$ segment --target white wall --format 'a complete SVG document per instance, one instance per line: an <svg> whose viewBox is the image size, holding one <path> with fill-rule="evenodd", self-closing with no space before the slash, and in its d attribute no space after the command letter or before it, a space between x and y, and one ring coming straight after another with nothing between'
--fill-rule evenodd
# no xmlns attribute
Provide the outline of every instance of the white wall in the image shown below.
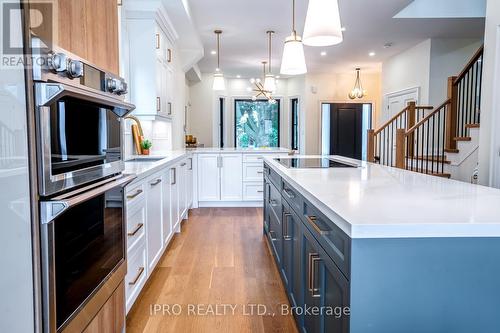
<svg viewBox="0 0 500 333"><path fill-rule="evenodd" d="M479 147L479 184L494 186L500 188L500 159L499 155L500 149L500 99L499 95L500 89L500 1L496 0L488 0L485 27L485 40L482 90L481 113L481 123Z"/></svg>
<svg viewBox="0 0 500 333"><path fill-rule="evenodd" d="M33 262L32 249L29 185L28 156L27 145L27 128L25 96L24 70L22 66L16 68L12 67L0 66L0 189L0 205L2 230L0 234L0 242L1 246L0 257L1 276L0 281L0 332L34 332L34 294L32 267ZM12 45L22 45L21 16L12 15L11 28ZM0 7L7 1L0 0ZM3 45L2 35L0 37L0 45Z"/></svg>
<svg viewBox="0 0 500 333"><path fill-rule="evenodd" d="M431 46L431 40L428 39L405 51L389 59L382 64L382 96L410 88L420 87L420 98L419 103L425 105L429 103L430 62Z"/></svg>
<svg viewBox="0 0 500 333"><path fill-rule="evenodd" d="M432 39L431 44L431 58L429 90L429 104L436 107L444 102L447 97L447 78L451 76L455 76L459 74L475 52L479 49L483 42L482 40L474 39Z"/></svg>
<svg viewBox="0 0 500 333"><path fill-rule="evenodd" d="M420 97L419 104L424 105L430 105L436 107L443 103L447 97L447 80L449 76L458 75L469 60L482 44L482 40L476 39L428 39L384 62L382 66L382 98L385 99L385 95L410 88L420 87Z"/></svg>

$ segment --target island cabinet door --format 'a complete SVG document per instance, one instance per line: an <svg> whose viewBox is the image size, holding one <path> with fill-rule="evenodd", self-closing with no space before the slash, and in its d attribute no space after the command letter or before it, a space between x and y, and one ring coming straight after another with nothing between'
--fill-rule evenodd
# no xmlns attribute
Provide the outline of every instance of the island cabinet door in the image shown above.
<svg viewBox="0 0 500 333"><path fill-rule="evenodd" d="M264 181L264 196L263 211L263 215L264 231L266 234L269 230L269 212L270 206L269 208L270 192L270 185L269 181L265 176Z"/></svg>
<svg viewBox="0 0 500 333"><path fill-rule="evenodd" d="M282 216L283 250L283 258L282 273L292 306L297 306L301 288L300 269L300 228L301 220L297 215L290 207L287 202L283 200L282 202L283 212Z"/></svg>
<svg viewBox="0 0 500 333"><path fill-rule="evenodd" d="M339 269L307 229L302 227L303 255L302 259L304 284L303 294L304 296L304 306L308 307L309 311L304 313L303 322L303 331L312 333L321 332L328 333L332 332L345 333L349 332L349 282Z"/></svg>

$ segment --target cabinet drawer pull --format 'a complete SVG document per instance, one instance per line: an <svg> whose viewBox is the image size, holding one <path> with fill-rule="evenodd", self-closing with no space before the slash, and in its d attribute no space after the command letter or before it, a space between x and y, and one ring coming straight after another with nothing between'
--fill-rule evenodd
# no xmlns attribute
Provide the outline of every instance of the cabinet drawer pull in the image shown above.
<svg viewBox="0 0 500 333"><path fill-rule="evenodd" d="M272 198L269 202L272 207L276 207L278 206L277 201L278 200L273 199Z"/></svg>
<svg viewBox="0 0 500 333"><path fill-rule="evenodd" d="M171 185L175 185L176 183L176 169L174 168L169 169L172 171L170 172L174 172L171 175Z"/></svg>
<svg viewBox="0 0 500 333"><path fill-rule="evenodd" d="M271 230L270 229L269 234L271 238L271 241L276 241L277 239L275 235L275 232ZM274 237L273 235L274 233Z"/></svg>
<svg viewBox="0 0 500 333"><path fill-rule="evenodd" d="M321 235L325 235L329 234L331 230L329 229L326 230L322 229L316 224L317 218L316 216L306 216L306 218L309 223L314 229L315 231Z"/></svg>
<svg viewBox="0 0 500 333"><path fill-rule="evenodd" d="M263 193L265 191L261 190L257 190L257 193Z"/></svg>
<svg viewBox="0 0 500 333"><path fill-rule="evenodd" d="M160 112L161 110L161 101L160 97L157 97L156 100L156 108L157 112Z"/></svg>
<svg viewBox="0 0 500 333"><path fill-rule="evenodd" d="M181 165L179 166L183 167L187 165L187 163L181 163Z"/></svg>
<svg viewBox="0 0 500 333"><path fill-rule="evenodd" d="M283 190L286 195L289 199L291 199L295 198L295 194L290 190L289 189L285 189Z"/></svg>
<svg viewBox="0 0 500 333"><path fill-rule="evenodd" d="M169 49L167 49L167 61L169 64L172 60L172 51L169 47Z"/></svg>
<svg viewBox="0 0 500 333"><path fill-rule="evenodd" d="M155 181L156 182L150 183L151 188L152 187L155 186L162 182L162 179L160 178Z"/></svg>
<svg viewBox="0 0 500 333"><path fill-rule="evenodd" d="M129 285L135 285L143 273L144 271L144 267L140 267L138 271L138 273L135 278L131 281L130 280Z"/></svg>
<svg viewBox="0 0 500 333"><path fill-rule="evenodd" d="M138 223L134 230L128 233L127 235L131 237L136 235L137 233L144 225L143 223L139 223L139 225Z"/></svg>
<svg viewBox="0 0 500 333"><path fill-rule="evenodd" d="M158 32L156 35L156 49L160 49L160 35Z"/></svg>
<svg viewBox="0 0 500 333"><path fill-rule="evenodd" d="M283 216L283 234L284 232L283 239L286 241L292 240L292 238L289 234L288 229L289 217L293 215L290 213L285 213L284 211Z"/></svg>
<svg viewBox="0 0 500 333"><path fill-rule="evenodd" d="M263 174L263 171L257 171L257 174Z"/></svg>
<svg viewBox="0 0 500 333"><path fill-rule="evenodd" d="M128 194L127 199L129 199L129 200L134 198L141 194L144 191L140 189L138 190L134 193L135 194L129 195Z"/></svg>
<svg viewBox="0 0 500 333"><path fill-rule="evenodd" d="M318 265L317 264L321 259L318 253L309 253L309 262L308 266L309 270L308 275L309 278L308 283L309 291L311 292L311 296L317 298L315 297L320 297L319 289L316 285L317 275L317 269Z"/></svg>
<svg viewBox="0 0 500 333"><path fill-rule="evenodd" d="M190 165L189 170L193 170L193 158L189 158L190 162Z"/></svg>

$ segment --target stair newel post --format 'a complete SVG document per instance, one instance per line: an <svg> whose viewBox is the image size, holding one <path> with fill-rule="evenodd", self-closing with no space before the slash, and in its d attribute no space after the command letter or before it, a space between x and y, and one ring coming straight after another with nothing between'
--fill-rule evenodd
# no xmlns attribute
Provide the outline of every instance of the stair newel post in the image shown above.
<svg viewBox="0 0 500 333"><path fill-rule="evenodd" d="M416 103L416 101L409 102L407 109L407 123L406 128L407 130L413 127L416 123L416 115L417 111L416 107ZM414 143L414 137L413 133L411 133L408 138L409 142L411 143L408 148L408 154L409 156L413 156Z"/></svg>
<svg viewBox="0 0 500 333"><path fill-rule="evenodd" d="M458 135L456 135L457 118L458 110L458 105L457 101L458 97L458 86L455 84L456 76L452 76L448 78L447 96L450 101L446 114L445 125L445 149L456 149L456 142L453 138Z"/></svg>
<svg viewBox="0 0 500 333"><path fill-rule="evenodd" d="M396 134L396 167L398 168L405 169L405 144L406 130L404 129L397 129Z"/></svg>
<svg viewBox="0 0 500 333"><path fill-rule="evenodd" d="M374 138L374 130L372 129L368 129L367 132L367 161L370 162L375 162L374 159L374 151L375 147Z"/></svg>

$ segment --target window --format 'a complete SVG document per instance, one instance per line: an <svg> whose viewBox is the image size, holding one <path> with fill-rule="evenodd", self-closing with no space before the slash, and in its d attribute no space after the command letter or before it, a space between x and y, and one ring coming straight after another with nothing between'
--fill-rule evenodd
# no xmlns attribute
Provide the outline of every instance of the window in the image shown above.
<svg viewBox="0 0 500 333"><path fill-rule="evenodd" d="M224 126L224 111L225 99L221 97L219 99L219 147L222 148L224 147L224 130L223 132Z"/></svg>
<svg viewBox="0 0 500 333"><path fill-rule="evenodd" d="M251 147L279 147L279 137L280 119L279 115L280 109L280 101L276 99L276 103L271 104L266 100L235 100L235 146L240 148Z"/></svg>
<svg viewBox="0 0 500 333"><path fill-rule="evenodd" d="M294 150L299 150L299 102L298 98L294 98L292 99L291 100L291 149Z"/></svg>

